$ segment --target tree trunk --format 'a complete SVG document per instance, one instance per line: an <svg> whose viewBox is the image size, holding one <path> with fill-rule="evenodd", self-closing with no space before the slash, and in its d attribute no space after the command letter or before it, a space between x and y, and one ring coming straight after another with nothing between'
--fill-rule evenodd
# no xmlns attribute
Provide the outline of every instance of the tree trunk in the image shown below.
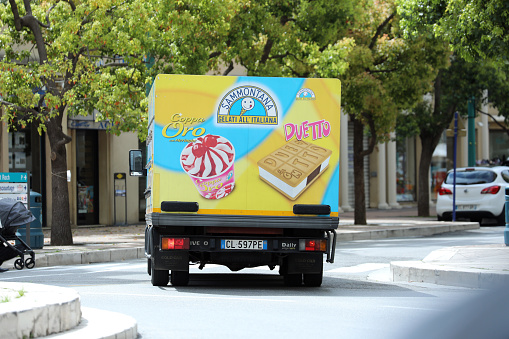
<svg viewBox="0 0 509 339"><path fill-rule="evenodd" d="M429 201L430 198L429 193L429 171L434 150L435 147L429 147L433 142L431 136L421 136L421 140L422 150L419 162L418 193L418 216L423 217L429 217L430 213L429 210L430 206Z"/></svg>
<svg viewBox="0 0 509 339"><path fill-rule="evenodd" d="M69 203L69 196L67 178L67 158L65 145L70 141L70 138L62 132L61 115L50 120L47 126L47 134L49 139L51 151L50 157L51 159L52 185L52 213L51 236L51 245L55 246L72 245L73 243L70 220Z"/></svg>
<svg viewBox="0 0 509 339"><path fill-rule="evenodd" d="M363 139L364 125L357 119L353 119L354 133L353 157L354 163L354 194L355 198L354 215L354 224L359 225L367 225L366 216L365 187L364 176L364 158Z"/></svg>
<svg viewBox="0 0 509 339"><path fill-rule="evenodd" d="M430 214L429 209L430 208L429 203L430 199L429 192L429 172L433 153L439 142L443 132L447 127L453 117L456 105L452 105L445 110L442 110L441 100L442 94L442 88L441 83L442 71L440 71L435 79L434 88L434 104L432 116L436 118L440 117L441 123L434 125L434 129L421 130L420 136L422 149L419 163L418 186L418 216L423 217L429 217Z"/></svg>

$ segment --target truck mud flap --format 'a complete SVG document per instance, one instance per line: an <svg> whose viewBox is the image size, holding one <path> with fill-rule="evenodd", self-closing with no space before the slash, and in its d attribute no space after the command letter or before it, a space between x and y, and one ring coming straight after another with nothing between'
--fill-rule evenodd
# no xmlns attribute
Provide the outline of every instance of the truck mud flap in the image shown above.
<svg viewBox="0 0 509 339"><path fill-rule="evenodd" d="M153 226L146 226L145 229L145 256L150 259L151 257L153 245Z"/></svg>
<svg viewBox="0 0 509 339"><path fill-rule="evenodd" d="M335 230L331 230L333 231L328 230L326 232L328 240L327 257L326 262L330 263L334 263L336 245L337 235Z"/></svg>
<svg viewBox="0 0 509 339"><path fill-rule="evenodd" d="M189 269L189 251L157 251L152 254L152 264L156 270L166 270L185 271Z"/></svg>
<svg viewBox="0 0 509 339"><path fill-rule="evenodd" d="M311 273L318 273L322 272L323 264L323 257L322 253L309 253L304 254L293 254L288 256L287 261L286 273L290 274Z"/></svg>

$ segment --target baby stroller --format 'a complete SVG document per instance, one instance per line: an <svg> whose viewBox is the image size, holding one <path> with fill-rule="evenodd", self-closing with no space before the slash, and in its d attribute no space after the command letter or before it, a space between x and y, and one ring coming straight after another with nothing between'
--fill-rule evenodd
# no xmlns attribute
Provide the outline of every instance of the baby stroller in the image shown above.
<svg viewBox="0 0 509 339"><path fill-rule="evenodd" d="M16 269L20 270L26 267L30 269L35 266L35 255L33 250L21 239L15 234L19 226L27 224L35 220L36 219L30 211L26 209L23 203L9 198L0 199L0 264L17 256L21 257L15 261L14 266ZM17 241L18 245L12 245L11 241ZM25 259L26 254L30 256L29 258Z"/></svg>

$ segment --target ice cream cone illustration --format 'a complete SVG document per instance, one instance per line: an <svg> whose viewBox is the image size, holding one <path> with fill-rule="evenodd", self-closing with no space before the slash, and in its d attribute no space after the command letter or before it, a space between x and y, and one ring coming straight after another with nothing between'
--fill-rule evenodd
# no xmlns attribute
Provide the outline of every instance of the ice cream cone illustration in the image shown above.
<svg viewBox="0 0 509 339"><path fill-rule="evenodd" d="M247 97L243 99L241 103L242 108L240 114L241 117L246 111L249 111L253 109L255 105L254 100L251 98Z"/></svg>
<svg viewBox="0 0 509 339"><path fill-rule="evenodd" d="M220 199L230 194L235 186L234 167L235 152L234 147L229 140L221 136L209 134L199 138L194 142L189 143L183 150L181 154L181 163L182 167L192 180L201 195L207 199Z"/></svg>

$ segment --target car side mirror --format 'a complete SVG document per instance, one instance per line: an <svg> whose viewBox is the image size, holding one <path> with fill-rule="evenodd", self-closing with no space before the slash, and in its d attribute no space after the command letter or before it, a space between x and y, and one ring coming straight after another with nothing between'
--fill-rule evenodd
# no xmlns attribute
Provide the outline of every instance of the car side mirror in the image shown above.
<svg viewBox="0 0 509 339"><path fill-rule="evenodd" d="M143 162L142 151L140 150L130 150L129 153L129 168L130 176L146 176L146 170L144 169Z"/></svg>

